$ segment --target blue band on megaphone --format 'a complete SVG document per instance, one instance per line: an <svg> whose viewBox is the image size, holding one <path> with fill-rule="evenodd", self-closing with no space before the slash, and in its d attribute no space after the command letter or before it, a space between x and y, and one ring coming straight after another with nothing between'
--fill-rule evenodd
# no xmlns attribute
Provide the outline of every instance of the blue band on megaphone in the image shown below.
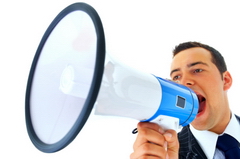
<svg viewBox="0 0 240 159"><path fill-rule="evenodd" d="M179 119L179 125L184 126L188 125L189 124L194 120L197 114L198 110L198 100L197 96L192 90L187 87L168 80L163 79L159 77L156 77L158 80L161 86L162 90L162 95L158 110L157 111L152 117L148 119L143 121L144 122L149 122L155 119L156 118L160 115L164 115L174 117Z"/></svg>

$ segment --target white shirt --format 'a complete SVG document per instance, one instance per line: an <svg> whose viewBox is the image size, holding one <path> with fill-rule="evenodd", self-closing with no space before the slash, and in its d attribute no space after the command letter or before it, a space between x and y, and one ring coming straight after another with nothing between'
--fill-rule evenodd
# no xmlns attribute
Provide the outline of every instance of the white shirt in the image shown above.
<svg viewBox="0 0 240 159"><path fill-rule="evenodd" d="M192 126L190 124L190 128L194 136L198 142L203 151L208 159L225 159L224 155L223 154L220 150L216 149L216 143L219 135L213 132L205 130L203 131L197 130ZM232 115L231 119L223 134L226 133L234 137L239 143L240 141L240 125L238 121L235 116L236 115Z"/></svg>

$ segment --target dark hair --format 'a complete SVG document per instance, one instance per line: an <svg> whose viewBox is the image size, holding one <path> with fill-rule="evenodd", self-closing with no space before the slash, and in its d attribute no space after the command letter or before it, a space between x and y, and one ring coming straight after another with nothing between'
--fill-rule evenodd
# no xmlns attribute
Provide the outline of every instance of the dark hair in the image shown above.
<svg viewBox="0 0 240 159"><path fill-rule="evenodd" d="M225 61L223 57L217 50L212 47L208 45L197 42L184 42L186 43L182 43L176 46L173 51L173 57L179 53L180 52L184 50L196 47L200 47L205 49L209 51L210 52L212 57L211 61L215 64L221 74L225 72L226 70L227 72L227 67Z"/></svg>

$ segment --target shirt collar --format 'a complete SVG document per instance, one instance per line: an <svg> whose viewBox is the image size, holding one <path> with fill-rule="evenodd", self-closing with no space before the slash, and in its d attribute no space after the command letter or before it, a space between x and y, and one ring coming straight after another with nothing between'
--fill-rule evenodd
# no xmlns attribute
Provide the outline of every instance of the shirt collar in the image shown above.
<svg viewBox="0 0 240 159"><path fill-rule="evenodd" d="M225 133L230 135L236 139L240 144L240 129L239 122L236 117L237 116L233 115L228 125L223 134Z"/></svg>
<svg viewBox="0 0 240 159"><path fill-rule="evenodd" d="M208 158L213 158L215 151L216 147L216 143L219 135L215 133L210 131L204 130L203 131L197 130L191 125L190 124L190 128L194 136L207 157ZM240 128L239 123L235 116L236 115L232 115L232 116L229 123L224 132L232 136L238 140L240 143Z"/></svg>

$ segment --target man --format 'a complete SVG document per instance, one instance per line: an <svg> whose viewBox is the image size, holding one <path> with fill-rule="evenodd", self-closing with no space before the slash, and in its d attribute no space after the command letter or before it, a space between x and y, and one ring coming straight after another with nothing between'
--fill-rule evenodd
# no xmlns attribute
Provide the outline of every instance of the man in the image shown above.
<svg viewBox="0 0 240 159"><path fill-rule="evenodd" d="M224 151L216 147L218 136L227 133L239 141L240 141L240 133L239 118L232 114L230 109L227 94L227 90L232 86L232 78L227 69L224 59L218 51L207 45L196 42L187 42L176 46L173 52L173 57L170 75L173 81L175 81L192 89L197 95L199 99L199 110L196 117L190 126L184 127L178 135L174 130L168 130L164 131L159 125L152 123L138 123L138 135L134 144L134 151L131 155L131 159L163 159L167 158L172 159L180 158L185 159L187 158L192 159L196 158L199 159L225 158Z"/></svg>

